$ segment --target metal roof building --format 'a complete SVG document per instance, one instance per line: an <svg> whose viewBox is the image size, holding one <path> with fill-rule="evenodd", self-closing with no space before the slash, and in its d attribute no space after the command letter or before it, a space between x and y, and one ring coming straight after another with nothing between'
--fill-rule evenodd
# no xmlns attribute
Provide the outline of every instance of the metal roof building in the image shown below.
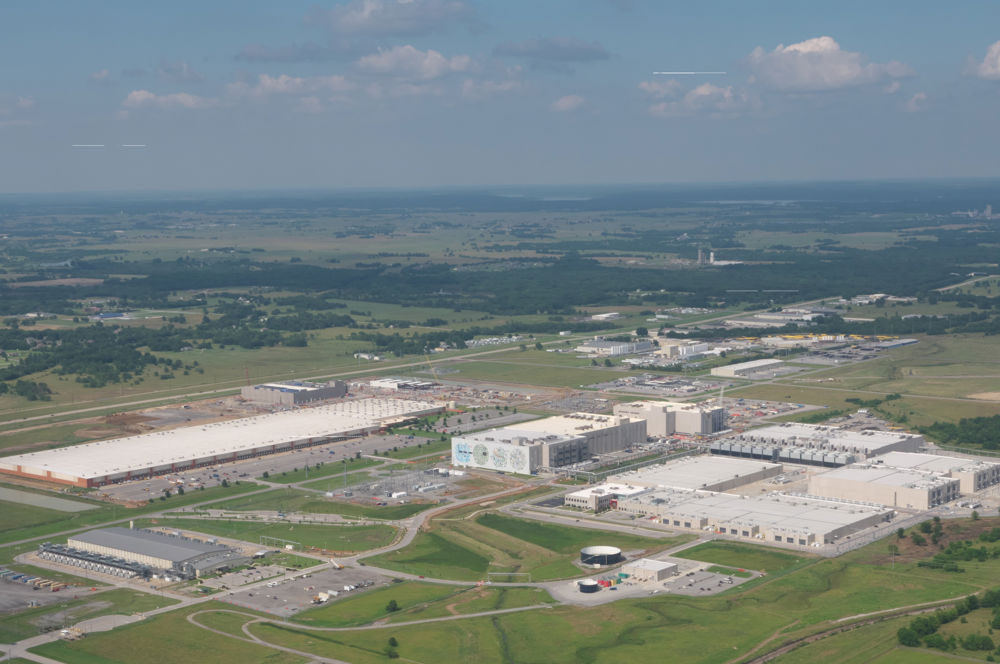
<svg viewBox="0 0 1000 664"><path fill-rule="evenodd" d="M268 454L356 437L413 417L443 411L443 406L425 402L389 399L360 399L318 407L174 429L0 458L0 472L79 486L96 486Z"/></svg>
<svg viewBox="0 0 1000 664"><path fill-rule="evenodd" d="M893 451L917 452L924 442L923 436L905 432L872 430L854 431L828 426L793 423L783 423L750 430L738 435L726 437L726 441L781 447L799 447L851 454L864 458Z"/></svg>
<svg viewBox="0 0 1000 664"><path fill-rule="evenodd" d="M816 496L864 501L888 506L920 510L924 510L959 498L960 481L933 472L893 468L876 465L853 465L814 475L809 480L809 493Z"/></svg>
<svg viewBox="0 0 1000 664"><path fill-rule="evenodd" d="M996 484L1000 483L1000 464L974 458L966 458L928 454L897 452L892 452L869 460L873 464L900 469L907 469L933 472L959 480L962 494L970 494Z"/></svg>
<svg viewBox="0 0 1000 664"><path fill-rule="evenodd" d="M642 487L661 488L701 489L707 491L723 491L778 475L782 472L783 466L779 464L706 455L689 457L666 463L652 466L614 476L608 479L616 483Z"/></svg>

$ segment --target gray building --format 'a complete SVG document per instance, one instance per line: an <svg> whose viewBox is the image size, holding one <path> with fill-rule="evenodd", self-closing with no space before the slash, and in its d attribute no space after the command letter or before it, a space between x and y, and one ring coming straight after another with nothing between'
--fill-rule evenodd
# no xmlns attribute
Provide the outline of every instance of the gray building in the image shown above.
<svg viewBox="0 0 1000 664"><path fill-rule="evenodd" d="M337 398L345 396L347 392L347 384L342 381L332 381L328 383L316 383L301 381L286 381L242 387L241 392L242 398L251 402L269 405L289 406L296 406L323 400Z"/></svg>
<svg viewBox="0 0 1000 664"><path fill-rule="evenodd" d="M168 573L184 578L194 578L218 569L234 567L249 562L249 558L235 549L209 541L204 541L147 530L113 527L77 534L69 537L62 555L71 558L76 551L78 560L89 562L99 556L137 564L146 568L152 573Z"/></svg>

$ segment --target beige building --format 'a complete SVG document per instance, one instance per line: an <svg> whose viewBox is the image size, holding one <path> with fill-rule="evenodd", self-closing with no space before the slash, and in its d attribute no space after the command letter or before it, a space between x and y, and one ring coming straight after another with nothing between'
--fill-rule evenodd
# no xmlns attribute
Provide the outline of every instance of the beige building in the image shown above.
<svg viewBox="0 0 1000 664"><path fill-rule="evenodd" d="M720 407L705 406L700 404L659 401L636 401L614 405L614 414L635 419L642 419L646 421L647 435L661 437L665 437L678 433L693 435L706 435L722 431L726 426L724 409Z"/></svg>
<svg viewBox="0 0 1000 664"><path fill-rule="evenodd" d="M643 558L625 564L622 568L622 572L629 575L633 580L641 582L658 582L663 580L678 573L678 565L670 562Z"/></svg>
<svg viewBox="0 0 1000 664"><path fill-rule="evenodd" d="M798 447L834 453L850 454L862 459L894 451L917 452L926 440L920 435L897 431L881 431L875 430L853 431L829 426L793 423L783 423L750 430L724 439L731 442L753 445L765 445L777 447Z"/></svg>
<svg viewBox="0 0 1000 664"><path fill-rule="evenodd" d="M699 455L648 467L614 476L610 478L614 483L651 488L668 488L697 489L707 491L724 491L779 475L782 471L782 465L755 460L736 459L709 455Z"/></svg>
<svg viewBox="0 0 1000 664"><path fill-rule="evenodd" d="M642 494L651 490L646 487L640 487L616 484L603 484L598 486L590 487L564 495L564 505L597 512L605 511L616 506L618 500Z"/></svg>
<svg viewBox="0 0 1000 664"><path fill-rule="evenodd" d="M750 361L712 368L710 372L712 376L725 377L744 377L759 373L776 369L784 364L783 360L767 359Z"/></svg>
<svg viewBox="0 0 1000 664"><path fill-rule="evenodd" d="M289 407L329 399L343 397L347 392L347 384L342 381L332 381L328 383L315 383L303 381L287 381L241 387L241 395L243 399L256 403Z"/></svg>
<svg viewBox="0 0 1000 664"><path fill-rule="evenodd" d="M931 472L905 469L897 469L874 465L853 465L814 475L810 478L808 491L811 495L886 505L890 507L923 510L955 500L959 495L960 481Z"/></svg>
<svg viewBox="0 0 1000 664"><path fill-rule="evenodd" d="M977 459L914 453L891 452L868 460L873 464L894 468L936 472L946 477L958 479L960 483L959 491L963 494L970 494L1000 483L1000 464Z"/></svg>

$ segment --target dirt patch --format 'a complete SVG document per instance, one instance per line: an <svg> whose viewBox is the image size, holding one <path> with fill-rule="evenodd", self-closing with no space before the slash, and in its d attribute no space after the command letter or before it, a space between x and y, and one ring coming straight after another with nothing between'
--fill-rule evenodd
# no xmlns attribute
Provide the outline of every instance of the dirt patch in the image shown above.
<svg viewBox="0 0 1000 664"><path fill-rule="evenodd" d="M988 401L1000 401L1000 392L982 392L967 395L967 398Z"/></svg>

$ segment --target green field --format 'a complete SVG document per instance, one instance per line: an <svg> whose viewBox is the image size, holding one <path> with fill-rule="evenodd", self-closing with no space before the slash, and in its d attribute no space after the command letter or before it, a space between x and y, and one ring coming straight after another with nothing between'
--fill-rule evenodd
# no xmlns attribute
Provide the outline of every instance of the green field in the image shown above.
<svg viewBox="0 0 1000 664"><path fill-rule="evenodd" d="M155 526L188 530L256 543L262 535L298 542L303 546L339 552L351 552L364 551L385 546L393 541L397 529L387 525L353 526L274 523L228 520L178 519L141 520L142 527Z"/></svg>
<svg viewBox="0 0 1000 664"><path fill-rule="evenodd" d="M572 564L582 546L597 543L620 547L624 550L658 550L687 541L688 536L660 539L571 527L519 519L488 513L473 519L459 518L460 511L434 521L434 528L428 532L421 532L410 545L402 549L370 558L370 564L413 574L457 580L482 580L487 573L530 573L532 581L580 576L584 571Z"/></svg>
<svg viewBox="0 0 1000 664"><path fill-rule="evenodd" d="M175 604L177 600L126 589L112 589L101 592L63 590L66 600L0 617L0 642L13 642L33 636L45 631L71 626L83 620L105 615L118 614L128 615ZM72 595L78 595L79 599L72 599Z"/></svg>
<svg viewBox="0 0 1000 664"><path fill-rule="evenodd" d="M329 499L317 493L288 488L278 489L233 500L212 504L210 508L237 511L258 511L300 512L319 514L338 514L349 516L390 520L403 519L435 506L434 502L420 503L412 502L400 505L390 505L382 506L357 504Z"/></svg>
<svg viewBox="0 0 1000 664"><path fill-rule="evenodd" d="M344 469L344 461L324 463L320 466L313 465L307 471L304 467L294 471L286 471L270 475L266 478L259 477L256 479L265 479L270 482L284 484L302 482L309 479L316 479L333 476L342 476ZM379 465L381 461L370 459L361 459L349 458L346 463L348 472Z"/></svg>
<svg viewBox="0 0 1000 664"><path fill-rule="evenodd" d="M761 546L725 541L713 541L690 548L674 554L677 557L722 565L739 569L747 569L765 572L777 572L814 559L814 557Z"/></svg>
<svg viewBox="0 0 1000 664"><path fill-rule="evenodd" d="M186 615L209 608L227 609L227 605L207 603L160 615L154 619L128 625L111 632L97 633L73 642L58 641L33 648L32 652L70 664L147 664L152 661L161 664L188 664L209 659L214 664L246 664L250 662L265 664L300 664L306 662L306 658L278 651L264 646L222 637L187 622Z"/></svg>

